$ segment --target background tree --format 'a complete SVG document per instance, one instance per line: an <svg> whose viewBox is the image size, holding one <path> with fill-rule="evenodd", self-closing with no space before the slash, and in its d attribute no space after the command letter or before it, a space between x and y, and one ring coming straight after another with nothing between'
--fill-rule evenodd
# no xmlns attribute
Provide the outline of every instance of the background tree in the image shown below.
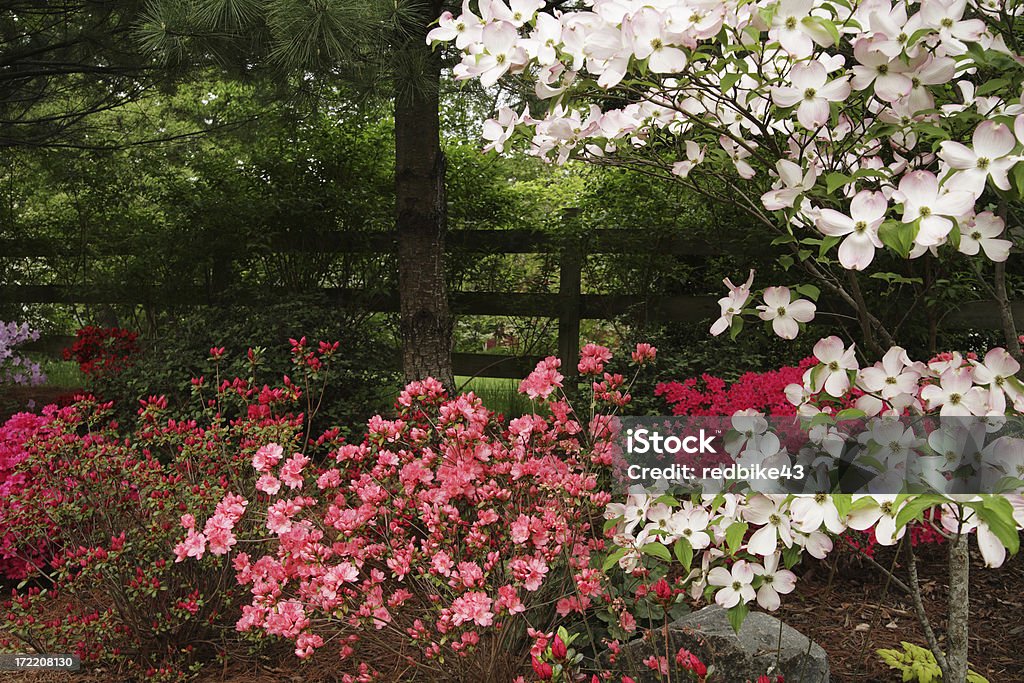
<svg viewBox="0 0 1024 683"><path fill-rule="evenodd" d="M68 0L42 3L31 0L6 0L0 3L0 148L89 146L89 131L96 132L97 119L91 114L116 109L173 78L172 71L158 68L148 55L140 53L132 35L132 28L139 19L143 3L136 0Z"/></svg>
<svg viewBox="0 0 1024 683"><path fill-rule="evenodd" d="M196 0L189 2L154 0L147 4L146 16L136 31L142 45L170 64L211 62L230 66L243 77L259 73L277 76L296 93L322 98L332 82L344 81L368 98L395 100L395 150L396 226L398 239L403 369L407 380L432 375L451 386L454 382L451 363L451 325L444 274L444 236L446 228L445 163L440 145L438 101L441 61L424 42L428 26L442 9L439 0L429 2L337 1L310 4L285 0Z"/></svg>

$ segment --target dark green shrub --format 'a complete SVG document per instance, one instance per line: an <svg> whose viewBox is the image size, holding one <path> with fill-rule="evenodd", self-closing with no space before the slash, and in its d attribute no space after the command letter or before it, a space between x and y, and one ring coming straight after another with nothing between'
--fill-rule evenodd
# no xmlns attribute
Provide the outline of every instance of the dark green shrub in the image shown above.
<svg viewBox="0 0 1024 683"><path fill-rule="evenodd" d="M214 347L227 347L227 353L221 364L221 380L236 376L249 378L255 370L255 382L272 384L292 371L288 339L306 336L313 346L320 340L338 339L343 344L314 420L313 431L337 425L344 434L390 406L389 398L399 387L394 336L384 318L355 315L318 297L295 297L284 303L249 301L244 305L227 305L198 308L160 322L157 332L140 336L142 350L122 372L95 380L89 388L105 399L114 401L122 422L136 411L139 398L163 394L177 411L188 410L191 377L205 376L210 383L211 364L202 362ZM255 369L245 353L246 348L260 349ZM312 401L319 397L319 390L307 392Z"/></svg>

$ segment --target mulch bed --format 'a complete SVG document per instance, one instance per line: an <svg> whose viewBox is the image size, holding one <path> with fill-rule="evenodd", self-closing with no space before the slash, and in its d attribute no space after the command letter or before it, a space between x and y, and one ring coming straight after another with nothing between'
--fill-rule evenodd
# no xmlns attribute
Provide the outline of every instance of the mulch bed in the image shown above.
<svg viewBox="0 0 1024 683"><path fill-rule="evenodd" d="M832 674L832 683L879 683L900 681L898 673L889 669L874 652L881 648L901 649L901 640L927 647L923 631L917 621L911 600L894 585L888 585L885 574L848 550L837 548L832 558L806 563L794 594L784 597L777 616L821 645L828 653ZM988 678L991 683L1014 683L1024 680L1024 561L1020 555L1009 559L1000 569L986 569L972 546L970 598L971 633L969 659L972 669ZM945 603L948 583L945 574L945 546L927 545L918 548L918 566L926 610L940 643L944 645ZM880 548L874 559L884 567L891 567L896 553L893 548ZM896 564L895 575L906 581L901 556Z"/></svg>
<svg viewBox="0 0 1024 683"><path fill-rule="evenodd" d="M881 648L900 648L901 640L924 646L925 640L908 597L892 584L888 586L885 574L857 556L854 551L840 547L825 561L804 560L796 592L785 597L776 616L819 643L828 653L834 683L898 683L899 675L881 662L874 651ZM999 569L985 569L978 556L973 557L971 580L971 638L969 656L972 668L993 683L1017 683L1024 680L1024 559L1018 554ZM275 666L261 667L236 665L225 671L212 666L201 676L200 683L317 683L336 679L329 666L301 666L286 652ZM943 641L946 585L944 546L925 546L918 548L920 578L927 611L939 639ZM76 674L59 673L5 674L2 680L17 683L116 683L119 679L104 671ZM879 548L875 561L886 567L893 566L894 548ZM896 562L895 574L903 579L904 570L900 562Z"/></svg>

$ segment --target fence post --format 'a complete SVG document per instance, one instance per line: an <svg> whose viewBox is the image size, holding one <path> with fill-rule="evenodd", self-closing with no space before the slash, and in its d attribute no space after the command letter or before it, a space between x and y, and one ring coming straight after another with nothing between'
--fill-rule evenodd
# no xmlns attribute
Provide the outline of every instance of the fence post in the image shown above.
<svg viewBox="0 0 1024 683"><path fill-rule="evenodd" d="M573 229L561 249L559 289L558 350L562 365L561 370L566 379L564 383L565 391L570 398L575 396L578 386L578 377L577 366L579 355L581 303L581 285L584 257L583 244ZM566 209L562 216L567 219L574 218L578 209Z"/></svg>

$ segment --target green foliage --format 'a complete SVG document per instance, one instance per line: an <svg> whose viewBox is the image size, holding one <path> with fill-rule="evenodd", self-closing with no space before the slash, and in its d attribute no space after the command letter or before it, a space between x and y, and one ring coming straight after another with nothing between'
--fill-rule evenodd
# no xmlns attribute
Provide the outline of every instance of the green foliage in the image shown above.
<svg viewBox="0 0 1024 683"><path fill-rule="evenodd" d="M210 297L232 285L272 286L301 290L327 285L357 287L368 282L387 287L392 267L390 259L364 254L335 254L317 248L340 236L388 229L393 221L391 127L388 111L360 111L339 93L333 110L313 110L277 100L274 91L210 78L181 87L174 96L153 96L129 113L117 113L142 134L156 135L161 131L176 141L158 146L138 146L99 154L74 149L38 154L22 153L2 169L5 214L0 235L42 258L6 260L0 276L10 283L57 284L96 289L124 287L151 301ZM209 125L219 132L198 137L188 134ZM337 125L343 114L347 124Z"/></svg>
<svg viewBox="0 0 1024 683"><path fill-rule="evenodd" d="M462 376L456 376L456 385L460 392L472 392L481 399L488 408L511 419L533 411L536 405L517 390L520 380L482 377L470 378Z"/></svg>
<svg viewBox="0 0 1024 683"><path fill-rule="evenodd" d="M903 641L902 650L888 649L880 649L876 651L882 661L892 669L899 671L902 675L901 681L905 683L942 683L942 673L932 652L925 648ZM987 679L973 671L969 671L967 675L967 683L988 683Z"/></svg>
<svg viewBox="0 0 1024 683"><path fill-rule="evenodd" d="M222 364L220 380L234 376L251 377L252 369L245 348L263 348L255 377L259 383L271 383L292 372L288 339L306 336L310 342L339 340L342 344L314 421L316 431L339 425L347 435L360 429L373 414L387 410L400 384L393 335L381 319L350 319L342 309L316 297L298 297L287 302L248 300L245 306L222 306L200 309L166 321L155 333L142 336L143 351L130 367L119 374L104 379L91 388L106 399L114 400L123 423L134 413L140 398L165 394L172 406L184 411L192 409L189 379L203 375L208 382L216 381L204 360L212 347L227 347L228 353ZM319 388L304 388L303 400L318 401ZM315 404L304 408L310 414Z"/></svg>
<svg viewBox="0 0 1024 683"><path fill-rule="evenodd" d="M131 28L141 14L144 0L65 0L61 2L4 2L0 7L0 62L6 70L0 84L0 145L6 153L15 148L55 148L71 144L89 144L84 136L110 131L95 119L95 113L116 110L137 99L156 84L168 81L174 76L171 70L152 69L151 54L138 51L131 35Z"/></svg>

